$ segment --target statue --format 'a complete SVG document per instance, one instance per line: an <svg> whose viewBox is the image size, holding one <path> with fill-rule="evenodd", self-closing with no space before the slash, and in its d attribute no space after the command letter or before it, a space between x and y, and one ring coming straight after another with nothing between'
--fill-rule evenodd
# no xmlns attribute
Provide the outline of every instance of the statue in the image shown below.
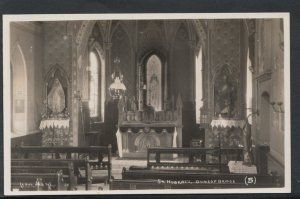
<svg viewBox="0 0 300 199"><path fill-rule="evenodd" d="M228 74L224 74L221 79L218 79L215 85L215 99L216 99L215 103L216 115L220 115L225 118L230 118L235 116L235 103L237 96L235 85Z"/></svg>
<svg viewBox="0 0 300 199"><path fill-rule="evenodd" d="M251 126L249 122L249 117L253 115L254 114L259 114L256 112L249 114L246 119L245 124L242 130L243 131L244 141L244 163L247 164L252 165L254 163L254 159L252 151L252 141Z"/></svg>
<svg viewBox="0 0 300 199"><path fill-rule="evenodd" d="M51 110L54 115L57 115L62 112L65 108L65 94L62 86L59 80L56 78L49 93L47 97L48 97L48 106L50 110Z"/></svg>

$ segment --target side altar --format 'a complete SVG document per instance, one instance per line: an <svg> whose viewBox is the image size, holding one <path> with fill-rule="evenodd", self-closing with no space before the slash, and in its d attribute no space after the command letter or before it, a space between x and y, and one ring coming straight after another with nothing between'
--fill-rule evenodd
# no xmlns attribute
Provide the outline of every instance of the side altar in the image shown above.
<svg viewBox="0 0 300 199"><path fill-rule="evenodd" d="M176 101L176 105L171 105L170 108L166 108L166 110L156 111L150 106L148 106L141 110L128 109L126 100L120 99L118 106L118 129L116 134L117 140L118 151L120 157L128 157L147 158L147 148L154 147L182 147L182 101L180 95Z"/></svg>
<svg viewBox="0 0 300 199"><path fill-rule="evenodd" d="M42 146L68 146L72 145L73 141L73 137L69 127L70 125L70 116L68 110L69 102L68 104L69 98L68 79L66 74L64 70L58 65L54 65L49 71L46 76L44 108L42 115L42 119L39 128L42 133Z"/></svg>

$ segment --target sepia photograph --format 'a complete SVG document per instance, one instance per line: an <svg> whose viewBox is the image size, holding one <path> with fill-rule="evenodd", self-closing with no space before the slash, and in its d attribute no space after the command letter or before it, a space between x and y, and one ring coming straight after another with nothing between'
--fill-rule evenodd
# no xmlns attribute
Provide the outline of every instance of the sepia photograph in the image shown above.
<svg viewBox="0 0 300 199"><path fill-rule="evenodd" d="M93 194L218 193L287 193L291 192L290 97L290 22L288 13L190 13L175 14L75 14L3 15L3 31L4 147L4 159L5 195Z"/></svg>

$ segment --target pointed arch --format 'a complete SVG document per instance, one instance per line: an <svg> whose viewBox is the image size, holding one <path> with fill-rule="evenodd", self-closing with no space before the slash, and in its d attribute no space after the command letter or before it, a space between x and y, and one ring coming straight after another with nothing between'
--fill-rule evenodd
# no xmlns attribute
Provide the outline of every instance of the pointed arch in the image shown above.
<svg viewBox="0 0 300 199"><path fill-rule="evenodd" d="M163 81L162 83L163 75L163 71L162 62L159 57L155 54L151 54L146 61L146 71L145 69L146 75L146 82L147 88L146 86L147 98L146 96L147 105L149 105L153 106L156 111L158 111L162 110L162 99L163 93L162 89Z"/></svg>
<svg viewBox="0 0 300 199"><path fill-rule="evenodd" d="M77 50L77 54L78 58L81 57L85 50L88 44L89 37L91 34L93 29L96 22L97 21L83 21L76 36Z"/></svg>
<svg viewBox="0 0 300 199"><path fill-rule="evenodd" d="M90 44L88 53L89 59L89 79L89 106L91 115L89 116L94 119L93 120L97 122L102 121L104 121L104 112L105 94L105 90L106 86L105 82L105 59L104 52L100 44L96 41L94 41L94 42ZM93 96L97 98L95 98L91 97Z"/></svg>
<svg viewBox="0 0 300 199"><path fill-rule="evenodd" d="M213 105L214 103L213 109L213 113L215 117L222 116L222 117L231 118L235 117L238 112L237 108L238 98L237 93L238 87L238 83L234 77L233 79L233 74L235 74L232 67L227 64L222 64L224 65L219 66L215 72L213 76Z"/></svg>
<svg viewBox="0 0 300 199"><path fill-rule="evenodd" d="M27 119L28 109L28 102L27 83L28 85L27 76L27 67L25 57L22 48L17 42L12 49L11 59L12 77L11 93L12 97L12 120L11 118L12 123L11 128L12 126L11 132L22 135L26 134L28 130L28 123Z"/></svg>
<svg viewBox="0 0 300 199"><path fill-rule="evenodd" d="M133 44L132 39L130 36L130 35L129 31L127 27L122 21L118 21L111 30L110 36L109 37L109 41L112 41L112 38L115 33L116 30L118 30L118 28L122 28L120 29L123 30L126 34L126 35L129 40L131 48Z"/></svg>
<svg viewBox="0 0 300 199"><path fill-rule="evenodd" d="M181 22L177 24L175 31L175 33L171 41L172 45L178 36L178 34L180 34L179 32L181 29L182 28L186 31L187 35L187 37L183 38L188 41L192 40L191 39L190 34L191 31L190 31L188 26L186 22L187 21L181 21Z"/></svg>

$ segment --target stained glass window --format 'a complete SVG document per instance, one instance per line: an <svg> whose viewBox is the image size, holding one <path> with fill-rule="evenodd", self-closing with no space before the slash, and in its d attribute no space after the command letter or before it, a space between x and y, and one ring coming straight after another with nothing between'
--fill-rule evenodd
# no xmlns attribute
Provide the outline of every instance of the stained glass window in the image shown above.
<svg viewBox="0 0 300 199"><path fill-rule="evenodd" d="M200 123L200 118L201 112L200 108L203 106L202 95L202 49L200 49L199 53L196 57L195 68L195 81L196 87L195 85L196 93L196 100L195 98L196 106L196 122L199 123Z"/></svg>
<svg viewBox="0 0 300 199"><path fill-rule="evenodd" d="M247 116L251 114L253 112L252 107L253 94L252 83L252 77L251 66L251 62L249 56L249 50L248 48L247 63L247 69L246 76L247 74L246 90L246 100ZM248 120L249 123L252 124L252 117L249 117Z"/></svg>
<svg viewBox="0 0 300 199"><path fill-rule="evenodd" d="M146 65L147 93L147 105L152 105L150 106L154 107L155 111L160 111L162 108L162 65L161 61L159 57L155 55L151 55L148 60Z"/></svg>
<svg viewBox="0 0 300 199"><path fill-rule="evenodd" d="M89 65L90 71L89 92L89 102L90 116L93 117L97 117L101 116L99 114L99 90L99 87L100 89L99 82L100 73L99 68L100 70L99 63L100 65L99 60L96 53L92 51L89 55L89 61L90 67Z"/></svg>

